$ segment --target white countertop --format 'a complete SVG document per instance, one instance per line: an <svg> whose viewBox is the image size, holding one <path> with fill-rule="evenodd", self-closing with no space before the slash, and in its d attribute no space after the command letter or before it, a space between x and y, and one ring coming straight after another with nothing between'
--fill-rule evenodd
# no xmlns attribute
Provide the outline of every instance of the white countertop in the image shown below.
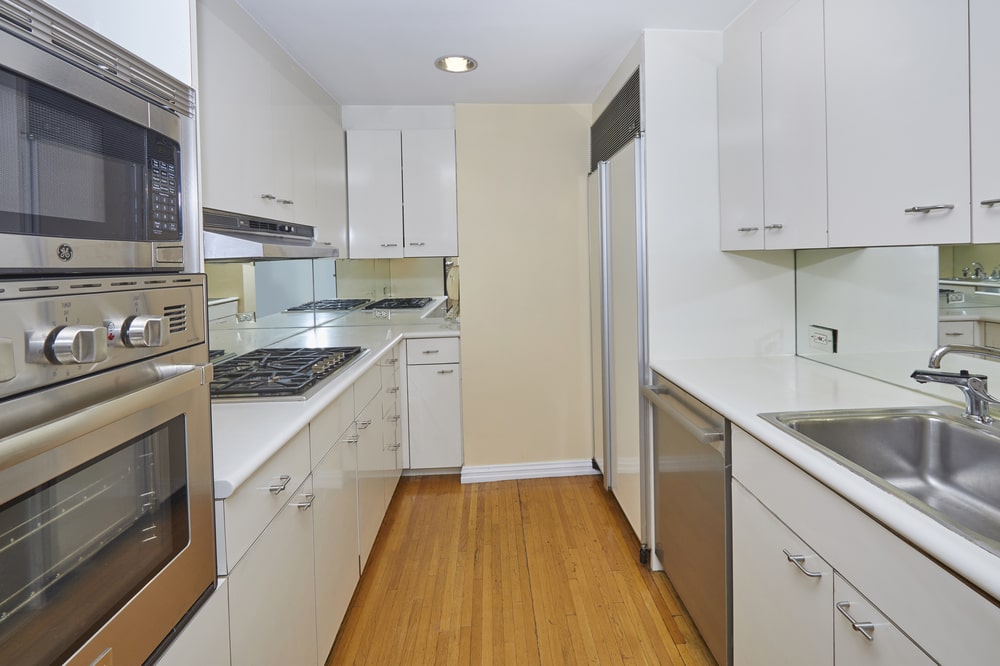
<svg viewBox="0 0 1000 666"><path fill-rule="evenodd" d="M1000 306L990 306L979 304L964 304L960 307L943 307L939 309L939 321L968 321L968 320L1000 323Z"/></svg>
<svg viewBox="0 0 1000 666"><path fill-rule="evenodd" d="M231 345L246 346L245 351L265 346L316 347L339 346L360 346L371 351L323 383L322 388L306 400L244 402L217 400L212 401L213 443L216 500L228 497L265 462L387 352L391 347L404 338L457 337L460 333L457 327L436 320L437 324L343 327L329 327L310 329L270 329L212 332L213 348L218 338L232 335L252 338L229 341ZM220 341L220 348L233 349Z"/></svg>
<svg viewBox="0 0 1000 666"><path fill-rule="evenodd" d="M769 412L834 409L941 405L946 403L933 397L799 357L777 357L699 359L654 361L651 368L715 409L738 426L767 444L778 453L872 516L893 531L1000 601L1000 558L956 533L818 451L760 418L757 414Z"/></svg>

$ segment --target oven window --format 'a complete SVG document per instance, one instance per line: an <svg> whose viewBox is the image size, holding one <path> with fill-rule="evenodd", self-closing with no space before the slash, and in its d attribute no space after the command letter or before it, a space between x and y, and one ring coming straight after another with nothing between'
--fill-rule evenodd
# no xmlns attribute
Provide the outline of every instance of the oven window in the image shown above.
<svg viewBox="0 0 1000 666"><path fill-rule="evenodd" d="M146 129L40 83L0 70L0 231L51 237L131 241L138 240L145 227Z"/></svg>
<svg viewBox="0 0 1000 666"><path fill-rule="evenodd" d="M180 415L165 424L5 504L0 510L0 663L33 664L62 663L187 545L189 538L185 421Z"/></svg>

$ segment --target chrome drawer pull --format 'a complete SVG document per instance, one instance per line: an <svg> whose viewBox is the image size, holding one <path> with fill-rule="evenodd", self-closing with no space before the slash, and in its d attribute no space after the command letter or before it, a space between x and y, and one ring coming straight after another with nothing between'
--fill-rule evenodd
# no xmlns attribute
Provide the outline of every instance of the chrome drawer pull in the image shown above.
<svg viewBox="0 0 1000 666"><path fill-rule="evenodd" d="M850 607L850 602L844 601L836 603L836 607L841 614L851 622L852 628L862 634L868 641L874 641L873 633L875 629L874 623L868 622L859 622L852 617L847 611Z"/></svg>
<svg viewBox="0 0 1000 666"><path fill-rule="evenodd" d="M354 445L358 444L359 440L359 435L352 435L342 440L350 445Z"/></svg>
<svg viewBox="0 0 1000 666"><path fill-rule="evenodd" d="M390 394L394 394L398 392L399 391L399 387L390 387L386 389L386 393Z"/></svg>
<svg viewBox="0 0 1000 666"><path fill-rule="evenodd" d="M366 429L371 426L371 425L373 421L370 419L367 420L358 422L356 426L360 429Z"/></svg>
<svg viewBox="0 0 1000 666"><path fill-rule="evenodd" d="M741 227L736 229L739 232L755 232L760 230L760 228L758 227Z"/></svg>
<svg viewBox="0 0 1000 666"><path fill-rule="evenodd" d="M950 210L956 207L952 204L940 204L942 205L916 206L904 210L905 213L928 213L937 210Z"/></svg>
<svg viewBox="0 0 1000 666"><path fill-rule="evenodd" d="M764 228L766 230L779 230L783 229L783 225L781 224L773 224L769 225L765 225Z"/></svg>
<svg viewBox="0 0 1000 666"><path fill-rule="evenodd" d="M391 422L396 422L400 421L401 417L399 415L390 416L387 420Z"/></svg>
<svg viewBox="0 0 1000 666"><path fill-rule="evenodd" d="M293 503L290 505L296 507L301 511L305 511L311 508L312 505L315 498L315 495L311 493L306 493L301 496L305 498L305 502Z"/></svg>
<svg viewBox="0 0 1000 666"><path fill-rule="evenodd" d="M787 558L788 561L792 563L804 574L809 577L818 578L822 577L824 573L820 572L810 571L804 567L803 563L806 559L806 557L802 555L792 555L787 549L783 549L783 552Z"/></svg>
<svg viewBox="0 0 1000 666"><path fill-rule="evenodd" d="M398 247L398 243L384 243L380 245L382 246L380 247L387 248L394 247Z"/></svg>
<svg viewBox="0 0 1000 666"><path fill-rule="evenodd" d="M282 475L278 477L279 483L270 485L266 489L273 495L277 495L286 490L286 488L291 479L291 475Z"/></svg>
<svg viewBox="0 0 1000 666"><path fill-rule="evenodd" d="M277 199L277 203L282 204L289 205L294 204L294 200L284 199Z"/></svg>
<svg viewBox="0 0 1000 666"><path fill-rule="evenodd" d="M1000 199L988 199L980 202L980 205L984 207L992 207L1000 203Z"/></svg>
<svg viewBox="0 0 1000 666"><path fill-rule="evenodd" d="M437 354L439 353L439 350L435 349L431 350L424 350L422 353L426 355Z"/></svg>
<svg viewBox="0 0 1000 666"><path fill-rule="evenodd" d="M454 373L454 369L449 369L445 370L438 370L437 373L442 375L446 374L450 374Z"/></svg>
<svg viewBox="0 0 1000 666"><path fill-rule="evenodd" d="M409 245L412 246L421 247L425 246L425 242L410 242Z"/></svg>
<svg viewBox="0 0 1000 666"><path fill-rule="evenodd" d="M959 332L946 332L945 335L948 336L961 336L965 335L965 333Z"/></svg>
<svg viewBox="0 0 1000 666"><path fill-rule="evenodd" d="M266 200L275 200L277 197L275 195L269 194L262 194L261 193L260 198Z"/></svg>

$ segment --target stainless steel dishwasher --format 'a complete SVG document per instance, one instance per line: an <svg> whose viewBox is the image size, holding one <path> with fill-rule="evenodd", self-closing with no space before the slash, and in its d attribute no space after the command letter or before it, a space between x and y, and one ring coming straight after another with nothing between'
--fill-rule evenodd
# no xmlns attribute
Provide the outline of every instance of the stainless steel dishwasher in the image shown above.
<svg viewBox="0 0 1000 666"><path fill-rule="evenodd" d="M730 520L729 516L731 468L729 426L723 417L664 378L654 373L654 384L642 389L652 408L654 469L655 553L714 657L722 665L731 663L730 645L731 607L729 594L731 575L729 548Z"/></svg>

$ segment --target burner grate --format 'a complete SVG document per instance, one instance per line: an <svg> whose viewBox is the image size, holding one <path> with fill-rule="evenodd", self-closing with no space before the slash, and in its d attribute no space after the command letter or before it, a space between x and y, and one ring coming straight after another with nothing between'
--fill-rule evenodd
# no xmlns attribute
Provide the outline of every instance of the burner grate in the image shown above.
<svg viewBox="0 0 1000 666"><path fill-rule="evenodd" d="M422 308L428 304L432 299L428 297L420 297L418 298L391 298L383 299L365 306L364 310L383 309L417 309Z"/></svg>
<svg viewBox="0 0 1000 666"><path fill-rule="evenodd" d="M364 350L360 347L333 347L329 348L262 348L214 365L214 378L211 384L211 394L213 398L260 397L276 397L299 396L361 355Z"/></svg>
<svg viewBox="0 0 1000 666"><path fill-rule="evenodd" d="M318 311L342 311L351 310L363 305L370 303L370 299L325 299L306 303L297 306L291 307L285 311L289 312Z"/></svg>

